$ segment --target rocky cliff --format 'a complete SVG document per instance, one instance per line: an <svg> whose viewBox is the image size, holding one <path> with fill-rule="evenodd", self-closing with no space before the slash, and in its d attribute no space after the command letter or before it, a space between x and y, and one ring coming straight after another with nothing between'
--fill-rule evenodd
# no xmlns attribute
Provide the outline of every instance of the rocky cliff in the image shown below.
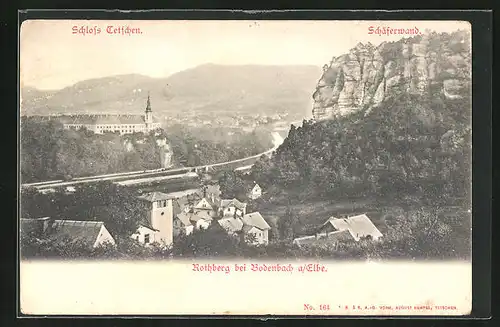
<svg viewBox="0 0 500 327"><path fill-rule="evenodd" d="M410 38L406 38L396 42L384 42L377 46L370 43L364 44L360 43L346 54L333 58L329 64L324 65L323 72L313 96L314 101L313 116L316 120L320 120L343 116L362 110L368 112L379 105L388 98L405 92L426 97L433 97L440 96L450 99L458 99L465 96L469 96L471 83L471 53L470 34L465 31L457 31L451 34L445 33L430 33Z"/></svg>

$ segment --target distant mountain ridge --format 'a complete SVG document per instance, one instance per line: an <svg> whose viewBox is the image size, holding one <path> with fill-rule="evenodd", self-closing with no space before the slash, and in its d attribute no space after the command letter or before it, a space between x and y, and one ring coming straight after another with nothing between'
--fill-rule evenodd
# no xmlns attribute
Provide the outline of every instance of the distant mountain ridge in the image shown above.
<svg viewBox="0 0 500 327"><path fill-rule="evenodd" d="M274 113L278 111L298 112L306 114L310 111L311 99L311 92L321 74L321 67L302 65L293 66L241 65L230 66L210 64L206 64L176 73L166 78L155 78L137 74L120 75L84 80L57 91L45 91L30 87L21 88L21 114L26 115L41 115L71 113L137 114L143 112L148 92L150 92L154 114L164 115L182 113L188 110L215 112L253 113L258 112Z"/></svg>

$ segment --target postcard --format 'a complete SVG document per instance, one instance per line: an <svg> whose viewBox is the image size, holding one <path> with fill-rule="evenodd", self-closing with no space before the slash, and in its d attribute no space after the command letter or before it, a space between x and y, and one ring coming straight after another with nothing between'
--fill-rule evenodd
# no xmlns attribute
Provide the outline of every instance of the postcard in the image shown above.
<svg viewBox="0 0 500 327"><path fill-rule="evenodd" d="M465 316L472 310L472 203L471 196L472 140L472 95L471 24L465 21L243 20L73 20L29 19L20 27L20 111L19 166L20 312L25 315L140 315L419 316Z"/></svg>

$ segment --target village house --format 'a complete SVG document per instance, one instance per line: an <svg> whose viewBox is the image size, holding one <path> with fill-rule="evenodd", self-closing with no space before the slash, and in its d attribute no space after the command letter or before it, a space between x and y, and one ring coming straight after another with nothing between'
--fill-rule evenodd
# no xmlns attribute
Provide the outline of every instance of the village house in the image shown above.
<svg viewBox="0 0 500 327"><path fill-rule="evenodd" d="M147 216L138 229L131 237L143 244L148 245L154 242L165 245L170 245L173 241L173 198L167 194L159 192L151 192L137 197L142 201L144 208L147 212Z"/></svg>
<svg viewBox="0 0 500 327"><path fill-rule="evenodd" d="M268 224L259 212L253 212L245 215L241 217L236 216L232 217L226 217L217 221L230 235L241 236L245 241L252 240L252 244L260 244L267 245L269 241L268 236L270 228Z"/></svg>
<svg viewBox="0 0 500 327"><path fill-rule="evenodd" d="M193 208L193 212L198 212L202 211L206 213L209 216L213 218L217 216L218 211L217 204L209 198L205 197L203 197Z"/></svg>
<svg viewBox="0 0 500 327"><path fill-rule="evenodd" d="M177 214L174 218L173 227L174 237L176 237L182 233L186 235L188 235L192 233L194 228L193 222L192 222L190 218L191 218L189 214L183 211L181 213Z"/></svg>
<svg viewBox="0 0 500 327"><path fill-rule="evenodd" d="M21 233L31 233L36 237L44 239L49 239L58 242L68 241L81 243L89 248L96 248L107 244L111 245L115 245L115 240L106 228L103 222L99 221L86 221L64 220L54 220L49 217L42 217L44 218L31 219L21 218L20 223Z"/></svg>
<svg viewBox="0 0 500 327"><path fill-rule="evenodd" d="M332 217L327 220L320 228L319 233L327 233L337 231L342 231L347 230L355 241L359 241L360 239L365 238L374 240L378 240L383 235L372 222L369 217L365 214L360 214L362 215L351 216L347 218L338 218Z"/></svg>
<svg viewBox="0 0 500 327"><path fill-rule="evenodd" d="M248 193L248 197L253 200L260 198L262 194L262 190L260 186L256 183L255 184L252 188Z"/></svg>
<svg viewBox="0 0 500 327"><path fill-rule="evenodd" d="M332 243L349 240L356 241L360 241L361 239L376 240L383 236L382 234L372 222L366 214L362 214L345 218L339 218L331 217L321 226L319 228L315 235L307 236L294 239L293 243L300 246L309 244Z"/></svg>
<svg viewBox="0 0 500 327"><path fill-rule="evenodd" d="M234 216L238 216L240 217L246 214L246 208L247 204L242 202L241 202L235 198L234 199L228 200L221 200L220 206L219 209L219 215L223 217Z"/></svg>
<svg viewBox="0 0 500 327"><path fill-rule="evenodd" d="M174 210L179 210L179 214L182 210L182 212L188 212L194 209L195 205L197 205L202 198L199 192L199 190L195 189L190 191L192 192L182 194L181 196L177 196L173 194L171 195L174 199Z"/></svg>
<svg viewBox="0 0 500 327"><path fill-rule="evenodd" d="M254 235L254 243L267 245L269 241L268 235L271 228L259 212L254 212L252 213L246 214L241 218L243 222L243 231L245 235Z"/></svg>
<svg viewBox="0 0 500 327"><path fill-rule="evenodd" d="M174 223L174 227L179 226L176 228L184 228L187 235L191 233L193 229L207 229L213 221L213 217L209 215L208 211L193 211L187 212L182 212L175 217Z"/></svg>

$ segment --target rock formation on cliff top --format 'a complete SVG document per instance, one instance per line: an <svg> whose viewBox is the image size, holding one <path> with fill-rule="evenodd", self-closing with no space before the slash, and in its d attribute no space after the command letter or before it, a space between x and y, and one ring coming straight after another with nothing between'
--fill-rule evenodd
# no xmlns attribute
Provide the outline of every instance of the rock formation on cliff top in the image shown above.
<svg viewBox="0 0 500 327"><path fill-rule="evenodd" d="M443 96L450 99L458 99L469 94L471 85L471 53L470 34L465 31L457 31L450 34L446 33L430 33L400 40L396 42L383 42L379 46L375 46L370 43L364 44L360 43L348 53L338 57L334 57L331 62L323 67L323 72L313 96L314 101L313 116L316 120L320 120L343 116L362 110L367 112L378 106L387 98L405 92L428 97Z"/></svg>

